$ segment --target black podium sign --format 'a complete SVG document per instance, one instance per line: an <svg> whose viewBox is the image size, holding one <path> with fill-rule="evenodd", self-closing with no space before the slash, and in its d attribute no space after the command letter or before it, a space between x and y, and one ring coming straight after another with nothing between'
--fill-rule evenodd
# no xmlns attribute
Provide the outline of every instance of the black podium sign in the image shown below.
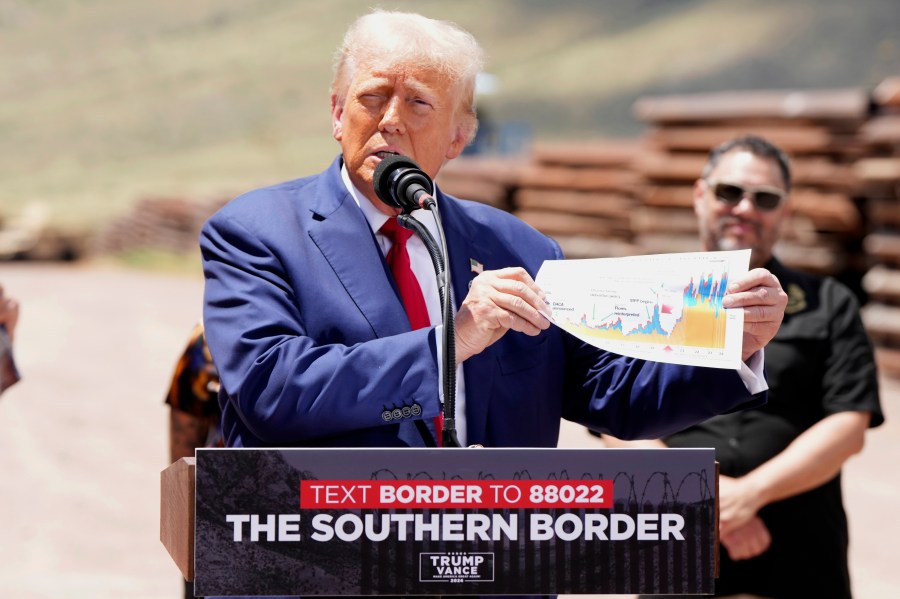
<svg viewBox="0 0 900 599"><path fill-rule="evenodd" d="M200 449L196 456L195 592L199 595L455 595L614 593L713 593L714 564L715 452L702 449L584 449Z"/></svg>

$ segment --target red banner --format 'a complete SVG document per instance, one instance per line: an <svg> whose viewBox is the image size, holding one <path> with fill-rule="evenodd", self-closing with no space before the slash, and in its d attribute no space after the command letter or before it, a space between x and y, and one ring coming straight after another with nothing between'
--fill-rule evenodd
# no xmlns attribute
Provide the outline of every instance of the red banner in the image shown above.
<svg viewBox="0 0 900 599"><path fill-rule="evenodd" d="M302 480L300 487L300 509L414 509L563 508L612 508L613 485L611 480L438 480L408 481L348 480Z"/></svg>

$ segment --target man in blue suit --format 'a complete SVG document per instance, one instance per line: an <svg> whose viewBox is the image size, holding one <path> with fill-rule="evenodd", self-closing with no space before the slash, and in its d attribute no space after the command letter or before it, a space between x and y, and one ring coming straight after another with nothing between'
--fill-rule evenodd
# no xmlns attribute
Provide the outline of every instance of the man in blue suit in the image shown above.
<svg viewBox="0 0 900 599"><path fill-rule="evenodd" d="M457 26L416 15L376 11L359 19L348 32L338 54L331 96L333 136L341 144L341 155L321 174L247 193L228 204L207 222L200 237L206 282L204 318L208 342L220 373L224 436L228 446L418 447L435 445L433 418L441 411L441 322L433 269L425 248L416 236L408 242L411 265L425 297L431 325L413 331L385 257L392 243L379 229L399 211L381 202L373 191L373 173L381 160L396 153L413 158L432 179L445 162L458 156L475 133L474 82L482 63L480 46ZM564 258L556 243L509 214L483 205L435 193L445 229L456 310L455 332L460 373L456 418L461 442L492 447L555 447L562 417L625 438L661 436L713 415L764 401L760 350L772 338L782 319L786 298L775 277L762 268L734 281L724 306L745 311L743 366L740 372L660 364L626 358L590 347L550 324L540 313L544 296L532 279L544 260ZM413 215L434 232L432 213L418 209Z"/></svg>

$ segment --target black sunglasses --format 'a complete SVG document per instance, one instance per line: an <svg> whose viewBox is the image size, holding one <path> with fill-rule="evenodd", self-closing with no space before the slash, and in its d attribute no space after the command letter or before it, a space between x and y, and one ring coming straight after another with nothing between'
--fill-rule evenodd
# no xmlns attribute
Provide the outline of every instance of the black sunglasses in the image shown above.
<svg viewBox="0 0 900 599"><path fill-rule="evenodd" d="M757 209L764 211L770 211L776 209L786 197L786 192L777 189L765 187L746 187L735 184L706 180L716 199L731 206L739 204L743 198L749 195Z"/></svg>

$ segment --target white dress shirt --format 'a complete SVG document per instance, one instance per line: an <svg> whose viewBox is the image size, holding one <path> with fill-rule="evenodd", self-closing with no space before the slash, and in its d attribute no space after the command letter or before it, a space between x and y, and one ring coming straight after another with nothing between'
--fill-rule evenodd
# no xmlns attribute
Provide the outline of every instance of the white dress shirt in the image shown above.
<svg viewBox="0 0 900 599"><path fill-rule="evenodd" d="M436 351L440 380L442 380L443 324L436 272L429 253L423 241L418 235L413 234L407 242L407 250L410 258L411 268L418 282L423 294L431 324L436 327ZM345 166L342 166L342 179L345 186L361 209L371 228L384 255L387 256L392 243L388 237L380 233L380 229L389 217L374 206L370 200L357 190L350 180ZM457 365L455 417L457 437L461 445L466 446L465 385L462 365ZM435 240L439 240L437 225L432 213L427 210L415 210L410 215L424 225ZM443 385L439 385L440 398L443 402Z"/></svg>

